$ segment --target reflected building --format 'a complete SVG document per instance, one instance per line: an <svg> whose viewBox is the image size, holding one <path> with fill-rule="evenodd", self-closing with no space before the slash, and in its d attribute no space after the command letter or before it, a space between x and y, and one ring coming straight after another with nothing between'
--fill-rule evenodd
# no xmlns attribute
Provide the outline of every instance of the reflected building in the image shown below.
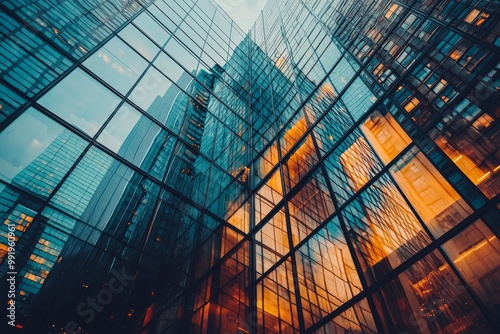
<svg viewBox="0 0 500 334"><path fill-rule="evenodd" d="M70 1L43 1L35 3L5 1L0 6L3 59L0 85L0 288L7 291L9 226L15 226L16 254L16 328L2 323L8 332L102 333L494 333L500 314L500 284L498 114L499 5L488 2L430 1L270 0L250 31L245 34L212 0L92 2L76 6Z"/></svg>

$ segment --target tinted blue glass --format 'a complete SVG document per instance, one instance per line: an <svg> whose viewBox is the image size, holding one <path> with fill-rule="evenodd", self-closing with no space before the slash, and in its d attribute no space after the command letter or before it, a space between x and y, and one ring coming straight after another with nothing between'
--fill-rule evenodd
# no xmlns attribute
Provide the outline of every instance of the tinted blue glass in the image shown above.
<svg viewBox="0 0 500 334"><path fill-rule="evenodd" d="M121 39L116 37L111 40L84 62L84 65L121 93L125 95L143 72L147 66L147 62L132 49L125 44Z"/></svg>
<svg viewBox="0 0 500 334"><path fill-rule="evenodd" d="M119 98L101 84L80 69L77 69L72 72L41 98L37 101L43 106L72 125L73 125L93 137L118 104Z"/></svg>
<svg viewBox="0 0 500 334"><path fill-rule="evenodd" d="M87 143L75 134L34 109L30 108L19 117L0 134L0 175L3 180L11 182L43 197L49 196L82 152Z"/></svg>

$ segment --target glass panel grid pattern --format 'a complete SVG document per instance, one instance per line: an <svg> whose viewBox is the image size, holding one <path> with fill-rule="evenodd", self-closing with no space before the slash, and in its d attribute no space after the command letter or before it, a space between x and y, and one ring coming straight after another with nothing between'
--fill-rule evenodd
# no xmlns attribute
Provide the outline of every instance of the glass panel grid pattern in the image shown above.
<svg viewBox="0 0 500 334"><path fill-rule="evenodd" d="M213 0L59 1L22 1L3 1L0 10L0 288L8 288L10 240L16 241L16 295L5 302L15 302L17 331L138 333L494 333L500 326L499 157L499 5L491 2L381 0L377 1L296 0L286 1L270 0L247 34Z"/></svg>

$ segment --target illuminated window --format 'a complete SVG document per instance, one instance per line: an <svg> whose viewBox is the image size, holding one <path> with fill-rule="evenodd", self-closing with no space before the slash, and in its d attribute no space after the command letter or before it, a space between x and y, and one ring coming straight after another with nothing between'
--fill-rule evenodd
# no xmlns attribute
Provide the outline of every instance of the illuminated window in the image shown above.
<svg viewBox="0 0 500 334"><path fill-rule="evenodd" d="M466 23L473 24L476 26L480 26L485 22L487 18L491 15L485 12L481 12L476 9L472 9L469 13L464 20Z"/></svg>
<svg viewBox="0 0 500 334"><path fill-rule="evenodd" d="M413 97L404 107L404 108L408 113L412 111L420 102L416 97Z"/></svg>
<svg viewBox="0 0 500 334"><path fill-rule="evenodd" d="M441 79L433 88L432 90L437 94L444 88L447 83L444 79Z"/></svg>
<svg viewBox="0 0 500 334"><path fill-rule="evenodd" d="M357 191L358 190L371 179L370 171L377 169L376 163L372 160L368 160L367 157L371 153L367 143L363 137L359 137L351 146L340 155L339 160L344 170L352 183L352 187Z"/></svg>
<svg viewBox="0 0 500 334"><path fill-rule="evenodd" d="M388 112L383 116L379 111L375 111L361 126L361 129L364 133L374 149L385 164L389 163L399 153L411 142L410 138L393 117Z"/></svg>
<svg viewBox="0 0 500 334"><path fill-rule="evenodd" d="M374 74L378 76L384 69L385 68L383 64L384 63L379 63L375 68L373 71Z"/></svg>
<svg viewBox="0 0 500 334"><path fill-rule="evenodd" d="M276 60L275 65L275 66L279 68L283 63L285 60L283 56L281 56Z"/></svg>
<svg viewBox="0 0 500 334"><path fill-rule="evenodd" d="M451 58L456 61L460 58L463 53L463 51L457 48L458 49L456 49L450 54L450 58Z"/></svg>
<svg viewBox="0 0 500 334"><path fill-rule="evenodd" d="M411 319L409 324L401 325L406 329L410 329L415 332L440 333L460 333L464 327L471 332L493 332L486 326L488 322L482 314L471 307L474 303L466 288L461 284L458 278L451 269L442 269L446 261L440 253L436 250L417 262L389 283L382 287L381 292L375 294L375 303L380 304L388 304L396 306L388 308L389 315L381 313L384 332L392 332L385 324L394 323L396 317L403 319Z"/></svg>
<svg viewBox="0 0 500 334"><path fill-rule="evenodd" d="M375 42L379 42L382 37L382 34L376 29L374 28L370 30L370 32L366 35L369 37Z"/></svg>
<svg viewBox="0 0 500 334"><path fill-rule="evenodd" d="M391 173L394 177L409 200L424 222L426 222L433 233L437 236L439 236L460 222L470 214L471 210L467 204L423 154L414 149L407 154L391 168Z"/></svg>
<svg viewBox="0 0 500 334"><path fill-rule="evenodd" d="M500 241L483 222L479 220L463 232L444 244L443 248L468 284L485 304L496 316L500 316L500 303L498 299L491 297L500 295ZM442 271L447 269L448 265L444 264L440 269Z"/></svg>
<svg viewBox="0 0 500 334"><path fill-rule="evenodd" d="M494 120L494 119L487 114L483 114L473 123L473 127L481 131L489 127Z"/></svg>
<svg viewBox="0 0 500 334"><path fill-rule="evenodd" d="M401 10L399 6L396 4L392 4L390 8L385 15L386 20L387 19L391 19L392 18L394 13L398 14Z"/></svg>

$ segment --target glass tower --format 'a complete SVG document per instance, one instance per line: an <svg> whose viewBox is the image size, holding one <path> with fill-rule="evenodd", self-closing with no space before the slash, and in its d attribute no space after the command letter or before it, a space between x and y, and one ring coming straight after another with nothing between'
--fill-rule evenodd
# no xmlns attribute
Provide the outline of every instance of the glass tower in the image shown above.
<svg viewBox="0 0 500 334"><path fill-rule="evenodd" d="M15 305L15 323L3 316L1 327L8 333L119 333L142 334L185 333L494 333L500 326L500 172L499 137L500 5L494 1L366 0L270 0L246 35L212 0L126 0L58 1L4 0L0 5L0 282L2 305ZM11 275L15 277L15 295L8 295Z"/></svg>

